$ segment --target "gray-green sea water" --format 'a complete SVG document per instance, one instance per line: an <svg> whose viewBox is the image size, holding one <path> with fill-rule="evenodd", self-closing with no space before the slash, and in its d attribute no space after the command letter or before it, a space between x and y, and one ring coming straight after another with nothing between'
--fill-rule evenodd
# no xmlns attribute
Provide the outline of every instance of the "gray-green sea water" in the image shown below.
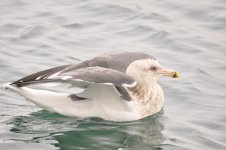
<svg viewBox="0 0 226 150"><path fill-rule="evenodd" d="M44 111L13 92L0 88L0 150L54 150L58 149L67 150L78 150L82 149L95 150L188 150L226 150L226 0L192 0L188 1L176 0L79 0L41 0L37 1L25 0L0 0L0 83L9 82L38 71L59 65L74 63L105 53L125 51L141 51L155 56L163 66L177 70L181 73L181 78L177 80L168 78L164 78L159 81L165 93L165 104L163 110L158 114L138 121L122 123L111 122L96 118L71 118Z"/></svg>

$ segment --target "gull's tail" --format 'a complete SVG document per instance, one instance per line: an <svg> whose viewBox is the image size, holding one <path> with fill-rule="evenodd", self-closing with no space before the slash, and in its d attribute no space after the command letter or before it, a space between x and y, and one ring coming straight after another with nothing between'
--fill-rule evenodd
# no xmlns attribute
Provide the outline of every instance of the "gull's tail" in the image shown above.
<svg viewBox="0 0 226 150"><path fill-rule="evenodd" d="M21 95L27 99L25 100L27 100L44 109L51 112L56 112L63 115L68 116L77 117L75 116L83 117L87 117L92 115L95 111L92 110L93 101L88 100L86 101L75 101L71 99L71 95L67 93L59 93L51 91L46 90L34 89L23 86L22 87L18 87L17 85L10 83L6 83L2 85L5 89L9 89Z"/></svg>
<svg viewBox="0 0 226 150"><path fill-rule="evenodd" d="M2 84L4 89L12 89L13 87L9 81L8 83L4 83Z"/></svg>
<svg viewBox="0 0 226 150"><path fill-rule="evenodd" d="M4 89L9 89L23 96L26 96L26 91L22 88L16 86L16 85L9 82L8 83L4 83L2 84Z"/></svg>

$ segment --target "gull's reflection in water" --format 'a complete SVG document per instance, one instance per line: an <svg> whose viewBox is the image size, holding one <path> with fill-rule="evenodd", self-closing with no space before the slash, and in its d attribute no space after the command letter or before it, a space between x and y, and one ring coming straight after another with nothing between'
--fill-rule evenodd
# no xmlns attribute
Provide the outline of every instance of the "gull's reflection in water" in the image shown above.
<svg viewBox="0 0 226 150"><path fill-rule="evenodd" d="M17 117L11 120L10 124L12 125L11 132L18 134L25 135L30 135L26 140L22 139L15 139L11 138L11 140L15 140L24 142L45 144L54 146L54 148L59 149L75 150L76 149L96 149L100 150L113 149L117 149L121 150L126 149L161 149L161 145L163 144L164 140L162 133L164 129L162 122L162 112L153 116L145 118L141 120L130 122L123 123L121 122L114 122L106 121L101 119L93 118L81 119L83 118L72 118L64 117L60 115L56 114L52 114L45 111L41 111L34 113L29 116Z"/></svg>

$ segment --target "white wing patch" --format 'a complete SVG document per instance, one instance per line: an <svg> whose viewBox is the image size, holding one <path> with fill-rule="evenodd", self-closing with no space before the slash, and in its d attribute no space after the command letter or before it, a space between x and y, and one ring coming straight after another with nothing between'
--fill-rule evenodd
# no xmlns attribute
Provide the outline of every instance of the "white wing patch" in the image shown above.
<svg viewBox="0 0 226 150"><path fill-rule="evenodd" d="M64 80L72 79L74 77L70 76L62 76L61 79Z"/></svg>
<svg viewBox="0 0 226 150"><path fill-rule="evenodd" d="M130 87L135 87L137 84L137 82L135 81L131 84L125 84L127 83L122 84L122 86L132 88Z"/></svg>
<svg viewBox="0 0 226 150"><path fill-rule="evenodd" d="M56 72L58 73L55 73L52 75L48 77L48 79L52 79L57 78L60 72ZM38 80L38 79L39 78L35 79Z"/></svg>

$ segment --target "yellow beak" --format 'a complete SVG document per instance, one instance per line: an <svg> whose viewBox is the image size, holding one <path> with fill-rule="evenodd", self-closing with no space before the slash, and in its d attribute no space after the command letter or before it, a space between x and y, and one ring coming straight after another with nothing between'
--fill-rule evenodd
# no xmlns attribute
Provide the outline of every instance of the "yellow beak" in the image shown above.
<svg viewBox="0 0 226 150"><path fill-rule="evenodd" d="M179 72L173 70L165 69L161 71L160 74L162 74L162 75L171 77L175 78L179 78L180 75Z"/></svg>

